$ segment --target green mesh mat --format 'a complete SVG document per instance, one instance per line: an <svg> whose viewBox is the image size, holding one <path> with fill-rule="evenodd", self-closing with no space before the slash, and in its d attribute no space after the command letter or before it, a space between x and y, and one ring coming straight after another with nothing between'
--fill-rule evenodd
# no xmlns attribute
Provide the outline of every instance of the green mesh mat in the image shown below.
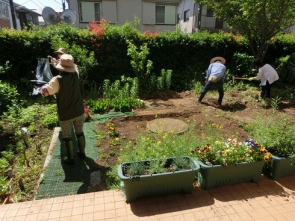
<svg viewBox="0 0 295 221"><path fill-rule="evenodd" d="M96 115L92 116L92 117L94 121L98 121L100 123L105 123L108 119L122 116L133 116L136 114L133 112L109 112L109 113L101 115Z"/></svg>
<svg viewBox="0 0 295 221"><path fill-rule="evenodd" d="M77 194L87 193L89 188L90 182L90 176L91 172L99 170L99 166L94 162L98 157L98 151L95 145L96 142L94 122L84 122L84 132L86 140L86 150L85 148L86 158L84 159L79 159L77 156L78 145L76 139L73 139L74 147L74 156L76 164L74 165L67 165L61 162L61 159L66 155L64 146L62 141L61 132L60 132L52 153L50 160L46 169L43 175L43 177L38 189L35 199L42 199L68 195Z"/></svg>
<svg viewBox="0 0 295 221"><path fill-rule="evenodd" d="M86 147L85 151L86 155L86 159L79 159L77 156L78 145L76 139L73 139L74 147L74 156L76 164L74 165L67 165L62 163L61 160L66 155L65 148L62 141L62 137L60 132L55 144L50 158L37 192L34 199L39 199L52 198L62 196L87 193L89 189L91 181L91 175L95 171L99 171L99 166L94 162L98 157L98 151L95 145L96 142L95 123L105 123L108 119L123 116L131 116L136 115L132 112L128 112L124 113L120 112L110 112L103 115L93 115L93 122L84 122L84 132L86 140ZM72 136L75 137L73 132Z"/></svg>

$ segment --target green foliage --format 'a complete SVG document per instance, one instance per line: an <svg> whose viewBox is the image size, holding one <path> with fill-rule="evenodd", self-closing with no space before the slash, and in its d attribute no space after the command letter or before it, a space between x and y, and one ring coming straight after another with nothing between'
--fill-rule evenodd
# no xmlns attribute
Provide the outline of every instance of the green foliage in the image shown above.
<svg viewBox="0 0 295 221"><path fill-rule="evenodd" d="M120 180L117 173L117 165L113 166L111 166L110 170L107 171L106 184L107 182L108 189L118 189L118 183L120 183Z"/></svg>
<svg viewBox="0 0 295 221"><path fill-rule="evenodd" d="M18 100L19 94L16 88L16 87L9 83L4 82L0 80L0 114L8 110L9 106L11 106L17 104Z"/></svg>
<svg viewBox="0 0 295 221"><path fill-rule="evenodd" d="M278 115L277 113L267 114L269 115L258 116L252 124L245 125L245 129L249 132L256 141L266 146L269 151L274 155L282 157L289 157L295 155L295 140L294 136L295 128L294 124L291 118L285 115Z"/></svg>
<svg viewBox="0 0 295 221"><path fill-rule="evenodd" d="M5 66L1 66L0 64L0 75L3 74L4 74L8 73L11 69L12 67L9 63L9 61L5 61L7 62L3 65Z"/></svg>
<svg viewBox="0 0 295 221"><path fill-rule="evenodd" d="M129 112L134 108L140 107L144 106L144 102L138 99L128 98L114 98L116 99L106 100L89 100L85 103L90 106L90 108L91 112L95 113L99 113L102 114L111 110L117 112Z"/></svg>
<svg viewBox="0 0 295 221"><path fill-rule="evenodd" d="M56 104L52 104L45 106L43 106L39 104L35 104L25 108L21 108L18 113L17 116L18 116L17 125L28 126L34 124L38 129L38 126L43 126L51 128L59 123L58 122L57 109ZM14 112L9 112L10 113L9 118L16 116Z"/></svg>
<svg viewBox="0 0 295 221"><path fill-rule="evenodd" d="M58 121L59 121L57 113L57 105L55 104L49 104L51 105L47 105L46 108L41 107L41 122L40 120L41 125L50 128L52 128L58 125Z"/></svg>
<svg viewBox="0 0 295 221"><path fill-rule="evenodd" d="M189 158L181 157L177 157L173 159L171 166L176 170L185 170L190 168L191 160Z"/></svg>
<svg viewBox="0 0 295 221"><path fill-rule="evenodd" d="M88 91L86 91L88 100L89 99L93 99L92 100L98 99L98 98L100 94L100 88L96 85L98 84L92 83L90 87L90 90Z"/></svg>
<svg viewBox="0 0 295 221"><path fill-rule="evenodd" d="M279 106L282 100L281 97L277 96L273 98L271 98L270 102L271 106L274 110L278 110L279 108Z"/></svg>
<svg viewBox="0 0 295 221"><path fill-rule="evenodd" d="M144 161L139 161L137 162L133 162L129 164L125 164L123 167L123 173L127 175L125 176L130 176L143 175L146 171L147 166Z"/></svg>
<svg viewBox="0 0 295 221"><path fill-rule="evenodd" d="M233 58L233 62L232 62L230 67L226 67L229 68L230 68L230 73L232 73L232 76L231 74L227 75L231 78L233 77L231 76L248 77L252 77L256 74L256 70L253 70L253 61L255 60L254 57L247 54L241 53L234 53Z"/></svg>
<svg viewBox="0 0 295 221"><path fill-rule="evenodd" d="M81 83L83 96L85 96L85 92L84 87L87 82L88 78L88 76L93 68L95 66L98 64L95 58L95 56L94 51L89 51L87 47L84 45L78 45L74 43L71 46L65 39L61 39L60 36L54 36L51 40L52 47L56 50L61 47L65 48L68 54L71 54L74 58L75 62L78 66L79 74L79 79Z"/></svg>
<svg viewBox="0 0 295 221"><path fill-rule="evenodd" d="M7 175L7 172L11 170L9 166L9 162L4 158L0 158L0 175L1 177Z"/></svg>
<svg viewBox="0 0 295 221"><path fill-rule="evenodd" d="M165 163L167 163L163 160L153 160L149 161L149 164L148 169L151 174L153 174L162 173L166 171L165 167Z"/></svg>
<svg viewBox="0 0 295 221"><path fill-rule="evenodd" d="M152 61L147 59L147 57L149 54L149 50L147 44L148 43L145 43L138 48L132 41L128 40L126 40L127 44L128 44L127 55L131 57L131 62L130 60L131 66L132 66L138 80L139 86L139 88L143 91L139 92L142 93L147 90L148 90L145 85L149 78L151 74L151 72L153 68L153 63Z"/></svg>
<svg viewBox="0 0 295 221"><path fill-rule="evenodd" d="M28 96L33 87L28 80L34 79L37 63L37 58L53 55L53 51L60 47L65 47L74 57L79 67L81 84L83 88L90 88L93 82L100 87L106 78L113 82L124 76L134 78L140 73L141 77L146 77L146 82L138 77L138 83L140 90L144 90L144 94L152 93L162 87L163 83L161 74L162 70L172 71L170 89L176 91L190 90L194 88L195 83L204 79L204 72L207 68L211 58L218 55L226 58L229 75L240 74L250 75L252 71L250 67L251 53L248 39L241 35L223 32L211 33L205 31L188 34L182 33L178 30L164 32L151 36L146 36L127 22L122 26L110 24L104 24L103 33L96 33L87 29L80 29L63 24L45 27L33 27L29 30L20 30L2 29L0 33L0 49L1 79L7 81L16 86L22 97ZM280 60L295 51L295 34L285 34L279 33L269 41L268 55L264 58L277 69L281 79L286 74L285 61ZM51 68L53 75L58 74L55 69ZM128 47L132 49L128 55ZM17 49L19 53L15 53L13 49ZM264 23L261 27L268 27ZM134 45L127 44L127 40Z"/></svg>
<svg viewBox="0 0 295 221"><path fill-rule="evenodd" d="M123 76L122 75L120 80L115 80L112 84L109 79L105 79L104 81L103 88L103 98L106 99L110 99L119 98L123 99L130 98L138 98L139 96L139 84L138 79L137 77L133 78Z"/></svg>
<svg viewBox="0 0 295 221"><path fill-rule="evenodd" d="M14 153L14 151L10 150L7 148L7 150L1 152L1 157L5 159L10 163L12 163L13 160L15 156Z"/></svg>
<svg viewBox="0 0 295 221"><path fill-rule="evenodd" d="M4 194L8 194L9 192L9 188L10 182L8 181L6 176L1 176L0 174L0 195Z"/></svg>
<svg viewBox="0 0 295 221"><path fill-rule="evenodd" d="M267 1L263 0L250 0L246 1L240 0L226 0L222 1L218 0L200 0L199 2L203 5L213 10L216 17L225 21L229 27L248 38L250 47L255 58L263 60L268 48L268 44L272 37L288 28L294 24L295 6L294 8L295 0L282 1L272 0Z"/></svg>
<svg viewBox="0 0 295 221"><path fill-rule="evenodd" d="M216 140L214 143L210 144L209 143L202 147L198 147L192 151L193 156L194 156L205 164L210 166L215 165L222 165L226 166L235 165L239 163L246 162L255 162L264 160L268 161L271 154L266 150L264 146L252 140L247 140L243 142L238 142L237 139L232 139L230 138L225 141L223 140Z"/></svg>

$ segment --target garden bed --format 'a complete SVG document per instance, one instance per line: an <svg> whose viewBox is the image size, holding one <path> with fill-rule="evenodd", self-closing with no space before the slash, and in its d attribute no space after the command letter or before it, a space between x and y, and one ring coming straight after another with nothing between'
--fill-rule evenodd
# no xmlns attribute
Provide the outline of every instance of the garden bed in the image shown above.
<svg viewBox="0 0 295 221"><path fill-rule="evenodd" d="M263 103L256 103L254 97L244 97L242 92L236 91L226 95L224 102L224 106L218 109L217 104L216 95L209 94L204 100L204 104L196 104L196 96L190 92L176 93L173 92L169 93L161 94L157 97L147 98L146 103L146 108L138 110L135 110L136 114L135 116L130 116L115 118L111 120L120 139L125 140L133 140L134 142L143 129L145 129L148 121L154 120L156 118L170 118L182 120L186 122L188 121L195 122L196 125L200 125L203 120L208 119L213 124L218 125L222 125L222 130L225 135L233 135L238 134L241 141L249 138L248 134L243 128L242 123L250 123L257 117L257 113L261 111L271 112L273 109ZM108 188L105 182L106 178L106 172L110 166L119 164L118 159L118 153L120 150L121 146L113 142L114 138L106 136L98 142L99 157L96 161L101 167L101 173L102 179L101 188ZM290 115L295 115L294 107L289 104L282 103L282 109ZM98 132L106 132L108 129L106 124L97 124L96 128ZM202 129L197 127L195 130L195 135L201 137Z"/></svg>

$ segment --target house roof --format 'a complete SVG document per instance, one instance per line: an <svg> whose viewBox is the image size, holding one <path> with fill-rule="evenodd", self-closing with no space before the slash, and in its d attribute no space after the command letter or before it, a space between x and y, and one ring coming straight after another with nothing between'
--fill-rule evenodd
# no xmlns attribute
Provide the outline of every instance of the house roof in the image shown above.
<svg viewBox="0 0 295 221"><path fill-rule="evenodd" d="M14 3L14 5L16 12L24 12L37 15L37 16L41 16L41 14L40 14L35 11L31 9L29 9L24 6L20 5L16 3Z"/></svg>

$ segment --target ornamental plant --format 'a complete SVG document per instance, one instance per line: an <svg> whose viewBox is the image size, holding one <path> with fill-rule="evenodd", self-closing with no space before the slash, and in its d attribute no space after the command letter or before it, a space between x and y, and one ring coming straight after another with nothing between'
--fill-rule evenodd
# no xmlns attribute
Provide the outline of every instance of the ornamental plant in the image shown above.
<svg viewBox="0 0 295 221"><path fill-rule="evenodd" d="M258 143L253 140L248 139L243 142L238 142L237 139L228 138L225 142L223 141L217 141L212 144L207 144L202 147L197 147L195 150L191 151L191 154L196 156L200 161L207 165L213 166L214 165L219 165L228 166L233 165L244 162L255 162L265 160L263 161L268 161L271 155L266 149L265 146Z"/></svg>

